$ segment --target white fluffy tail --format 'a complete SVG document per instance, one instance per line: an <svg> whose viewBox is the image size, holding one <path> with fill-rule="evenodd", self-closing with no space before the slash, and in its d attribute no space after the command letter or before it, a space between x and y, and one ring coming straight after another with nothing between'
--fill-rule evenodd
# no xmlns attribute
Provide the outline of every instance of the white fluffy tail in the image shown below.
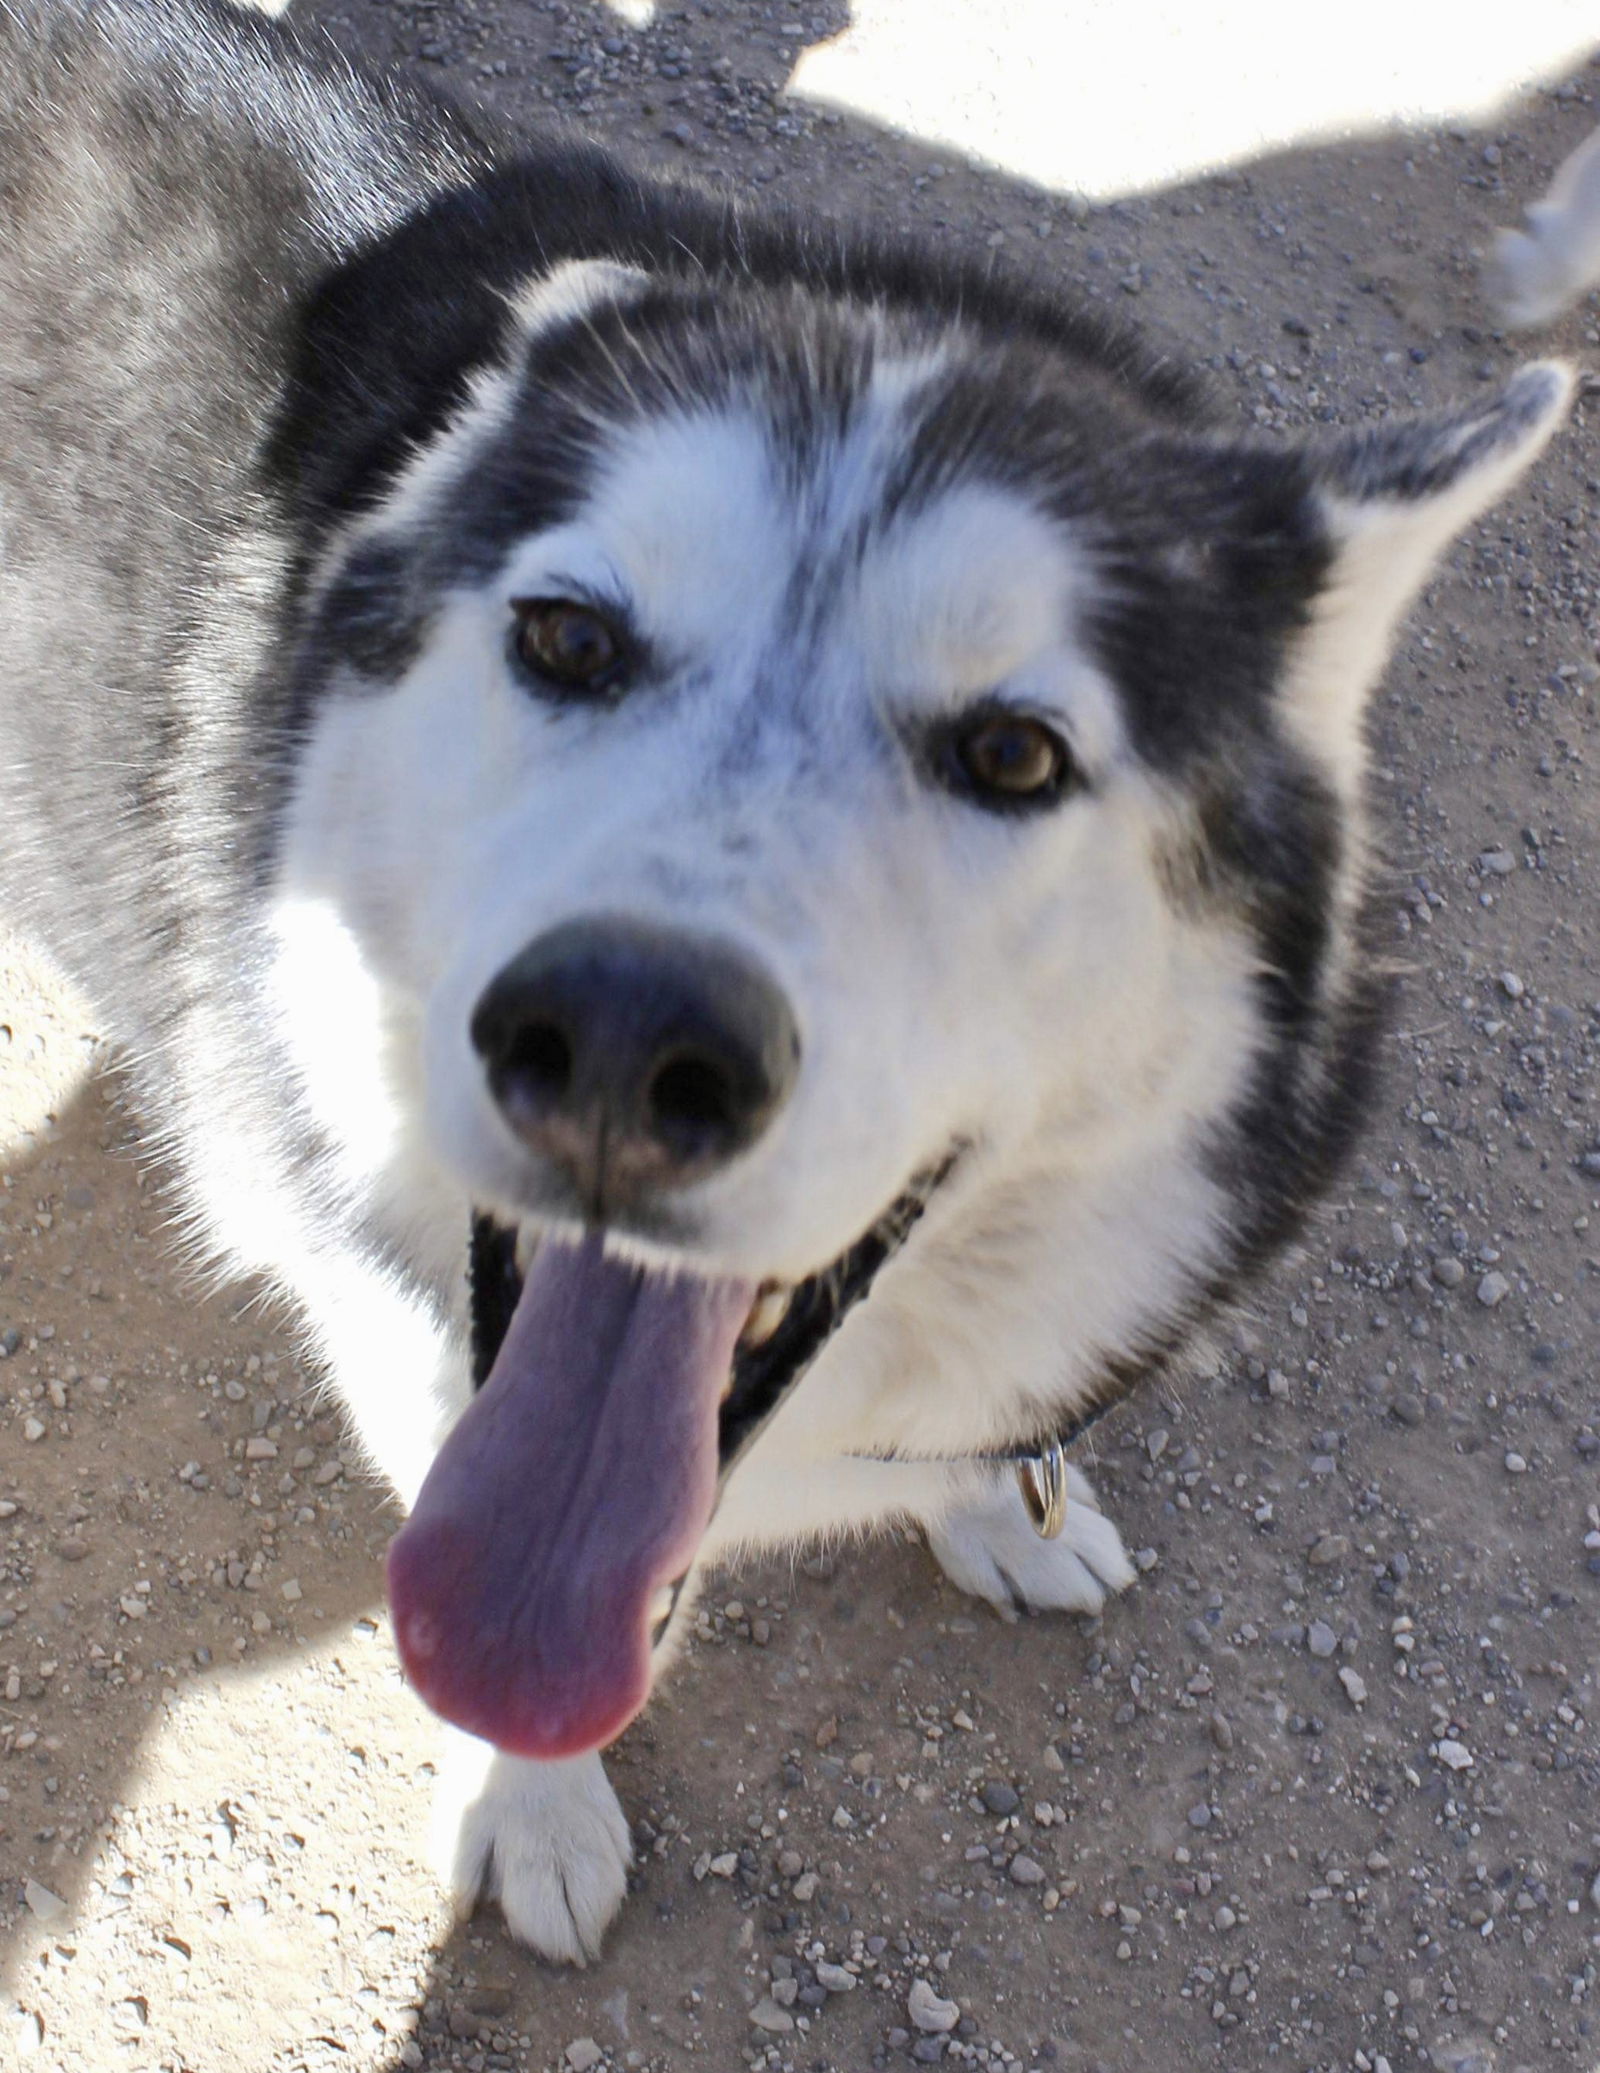
<svg viewBox="0 0 1600 2073"><path fill-rule="evenodd" d="M1500 322L1508 329L1534 329L1556 320L1600 283L1600 134L1597 130L1559 167L1547 195L1526 210L1526 229L1500 231L1488 267L1488 291Z"/></svg>

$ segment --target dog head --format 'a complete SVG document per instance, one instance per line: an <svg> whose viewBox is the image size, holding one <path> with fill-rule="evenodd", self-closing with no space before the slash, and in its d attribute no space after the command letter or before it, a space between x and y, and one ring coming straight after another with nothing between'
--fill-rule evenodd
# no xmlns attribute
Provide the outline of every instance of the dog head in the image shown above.
<svg viewBox="0 0 1600 2073"><path fill-rule="evenodd" d="M1363 939L1362 709L1395 622L1442 547L1528 464L1564 411L1567 374L1539 365L1470 410L1299 447L1222 437L1124 344L1026 297L925 272L809 264L800 248L691 272L648 263L633 249L499 289L492 344L408 410L347 481L329 475L297 666L308 742L280 859L279 906L290 965L313 943L326 968L317 1039L292 1031L308 1096L375 1197L434 1179L536 1251L487 1386L449 1440L391 1569L407 1667L440 1710L505 1747L560 1756L616 1733L648 1689L650 1614L692 1561L723 1467L813 1358L862 1444L903 1442L911 1396L926 1447L972 1450L1082 1403L1109 1369L1167 1345L1283 1232L1338 1153L1353 1111L1374 995Z"/></svg>

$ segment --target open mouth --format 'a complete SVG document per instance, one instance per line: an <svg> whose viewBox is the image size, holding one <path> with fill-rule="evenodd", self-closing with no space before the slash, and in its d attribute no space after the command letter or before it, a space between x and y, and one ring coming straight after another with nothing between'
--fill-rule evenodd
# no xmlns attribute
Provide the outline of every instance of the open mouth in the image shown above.
<svg viewBox="0 0 1600 2073"><path fill-rule="evenodd" d="M552 1761L601 1746L620 1732L649 1696L651 1648L666 1626L729 1471L903 1243L955 1162L954 1152L916 1178L871 1228L826 1268L793 1286L644 1266L607 1252L603 1233L543 1238L521 1262L516 1230L479 1217L472 1238L474 1400L448 1436L388 1557L389 1591L400 1658L419 1695L447 1720L511 1753Z"/></svg>

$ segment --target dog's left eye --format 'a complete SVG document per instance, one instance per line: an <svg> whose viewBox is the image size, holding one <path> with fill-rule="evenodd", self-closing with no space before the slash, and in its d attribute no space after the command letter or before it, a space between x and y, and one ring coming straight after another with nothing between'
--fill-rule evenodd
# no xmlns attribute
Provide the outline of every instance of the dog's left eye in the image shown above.
<svg viewBox="0 0 1600 2073"><path fill-rule="evenodd" d="M1001 807L1048 804L1069 786L1074 766L1067 746L1051 728L1031 716L990 710L969 718L952 730L946 745L947 768L961 788L981 802Z"/></svg>
<svg viewBox="0 0 1600 2073"><path fill-rule="evenodd" d="M559 598L526 598L513 600L515 649L520 661L552 689L567 696L604 697L616 689L625 665L624 640L601 613L580 602Z"/></svg>

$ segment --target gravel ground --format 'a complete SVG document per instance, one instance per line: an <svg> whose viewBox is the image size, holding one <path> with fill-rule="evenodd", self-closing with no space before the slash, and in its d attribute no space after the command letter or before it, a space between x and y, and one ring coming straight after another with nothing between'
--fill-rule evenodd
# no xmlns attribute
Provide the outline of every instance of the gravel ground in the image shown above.
<svg viewBox="0 0 1600 2073"><path fill-rule="evenodd" d="M1600 739L1596 551L1600 456L1582 414L1526 494L1463 544L1416 611L1374 721L1404 993L1384 1094L1347 1184L1201 1380L1144 1394L1097 1431L1092 1472L1147 1574L1102 1620L1003 1623L962 1599L906 1544L748 1569L711 1594L686 1664L616 1752L614 1772L639 1840L638 1890L597 1969L560 1975L508 1943L491 1912L453 1928L421 1863L432 1736L400 1684L379 1598L379 1557L395 1516L354 1469L284 1318L246 1292L188 1286L165 1239L170 1208L114 1071L84 1080L95 1022L10 950L0 964L0 2064L203 2073L414 2067L861 2069L912 2064L1165 2071L1181 2064L1470 2073L1600 2065L1600 1396L1594 1375L1600 1276L1600 818L1585 765ZM1182 359L1209 364L1223 409L1244 425L1297 428L1470 393L1520 356L1486 327L1475 257L1593 123L1594 71L1517 108L1507 127L1320 147L1148 200L1089 210L780 96L796 51L844 20L716 0L639 30L591 5L373 1L322 10L337 35L513 113L572 115L651 160L996 249L1148 324ZM1559 341L1580 355L1600 342L1582 313Z"/></svg>

